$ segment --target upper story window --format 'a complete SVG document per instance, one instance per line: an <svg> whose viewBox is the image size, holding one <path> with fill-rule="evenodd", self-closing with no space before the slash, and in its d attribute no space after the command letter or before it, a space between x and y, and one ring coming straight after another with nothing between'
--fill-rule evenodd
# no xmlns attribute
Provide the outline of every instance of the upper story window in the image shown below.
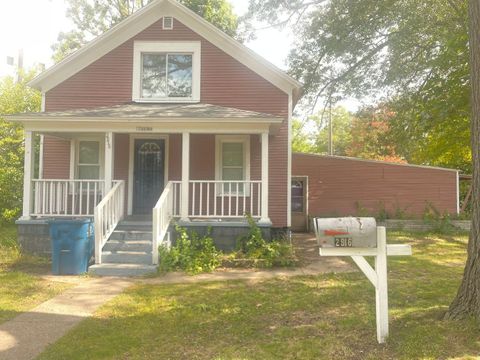
<svg viewBox="0 0 480 360"><path fill-rule="evenodd" d="M135 42L134 49L133 89L132 100L139 102L200 102L200 55L201 47L200 42Z"/></svg>
<svg viewBox="0 0 480 360"><path fill-rule="evenodd" d="M154 53L142 53L142 98L151 98L155 99L172 97L177 98L192 98L192 58L193 54L176 54Z"/></svg>

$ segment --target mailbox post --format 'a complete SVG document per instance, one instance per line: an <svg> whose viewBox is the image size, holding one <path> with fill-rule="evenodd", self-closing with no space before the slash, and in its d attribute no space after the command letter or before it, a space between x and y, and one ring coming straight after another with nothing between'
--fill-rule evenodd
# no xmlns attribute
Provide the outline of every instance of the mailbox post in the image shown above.
<svg viewBox="0 0 480 360"><path fill-rule="evenodd" d="M380 344L385 342L389 332L388 307L387 256L393 256L412 255L411 246L402 244L386 245L386 227L376 227L375 219L371 218L349 218L326 219L314 218L314 225L317 241L320 248L319 252L320 256L350 256L356 264L376 289L376 315L377 339ZM374 268L366 261L365 256L373 256L375 260Z"/></svg>

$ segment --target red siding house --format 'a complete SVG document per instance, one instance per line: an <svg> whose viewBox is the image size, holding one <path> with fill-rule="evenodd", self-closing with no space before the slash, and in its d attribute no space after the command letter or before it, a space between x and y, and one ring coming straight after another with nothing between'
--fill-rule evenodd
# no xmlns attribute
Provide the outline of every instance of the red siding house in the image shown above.
<svg viewBox="0 0 480 360"><path fill-rule="evenodd" d="M158 244L168 241L171 221L200 230L211 226L220 247L232 248L231 240L246 229L244 214L249 213L267 233L290 227L290 118L301 91L299 83L174 0L156 0L64 60L36 77L29 85L41 91L43 98L43 112L11 116L25 126L25 170L23 215L19 225L20 238L27 247L38 246L37 252L48 251L42 236L47 237L45 218L93 217L95 222L95 255L97 268L120 263L132 263L139 266L158 263ZM131 254L116 241L129 235L128 231L140 228L151 243L144 254ZM37 135L41 140L39 175L34 177L34 140Z"/></svg>
<svg viewBox="0 0 480 360"><path fill-rule="evenodd" d="M29 85L41 91L43 99L42 112L13 115L9 119L23 123L25 130L25 161L23 214L18 223L19 240L25 250L37 253L50 253L50 240L47 219L70 218L94 218L96 264L92 268L97 274L139 274L154 270L158 260L158 245L169 244L173 222L203 233L210 229L217 246L225 250L233 249L237 238L248 229L244 214L250 214L268 237L290 229L305 230L308 216L357 215L356 202L371 208L380 201L391 207L395 201L415 212L421 212L426 201L434 203L440 211L456 212L457 207L457 172L303 155L291 155L291 122L292 112L301 94L301 84L182 5L173 0L155 0L81 49L33 79ZM34 164L35 139L40 141L39 164Z"/></svg>

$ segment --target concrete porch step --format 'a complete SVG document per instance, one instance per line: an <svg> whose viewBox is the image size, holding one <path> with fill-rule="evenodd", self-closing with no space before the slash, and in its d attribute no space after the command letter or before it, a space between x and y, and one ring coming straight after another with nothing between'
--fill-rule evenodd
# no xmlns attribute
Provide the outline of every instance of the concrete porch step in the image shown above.
<svg viewBox="0 0 480 360"><path fill-rule="evenodd" d="M152 232L152 223L150 222L127 221L126 221L122 221L117 225L116 230L123 231L137 231Z"/></svg>
<svg viewBox="0 0 480 360"><path fill-rule="evenodd" d="M152 253L152 240L110 240L104 245L103 251L113 252L117 252L122 251Z"/></svg>
<svg viewBox="0 0 480 360"><path fill-rule="evenodd" d="M90 266L89 271L90 274L100 276L110 276L129 277L140 276L155 273L157 272L157 267L153 265L139 264L126 264L106 263Z"/></svg>
<svg viewBox="0 0 480 360"><path fill-rule="evenodd" d="M120 229L120 231L118 228L111 234L109 242L111 240L147 240L151 241L152 239L152 231L136 230L124 230Z"/></svg>
<svg viewBox="0 0 480 360"><path fill-rule="evenodd" d="M108 251L102 251L102 261L106 263L125 264L143 264L148 265L152 264L152 255L150 249L150 253L145 252L123 251L114 252Z"/></svg>

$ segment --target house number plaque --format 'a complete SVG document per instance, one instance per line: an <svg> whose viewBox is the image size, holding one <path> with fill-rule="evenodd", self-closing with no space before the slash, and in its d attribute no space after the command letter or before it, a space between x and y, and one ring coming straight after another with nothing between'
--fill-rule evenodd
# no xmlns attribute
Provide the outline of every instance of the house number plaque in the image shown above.
<svg viewBox="0 0 480 360"><path fill-rule="evenodd" d="M151 127L136 127L136 131L141 132L149 132L153 131L153 128Z"/></svg>

